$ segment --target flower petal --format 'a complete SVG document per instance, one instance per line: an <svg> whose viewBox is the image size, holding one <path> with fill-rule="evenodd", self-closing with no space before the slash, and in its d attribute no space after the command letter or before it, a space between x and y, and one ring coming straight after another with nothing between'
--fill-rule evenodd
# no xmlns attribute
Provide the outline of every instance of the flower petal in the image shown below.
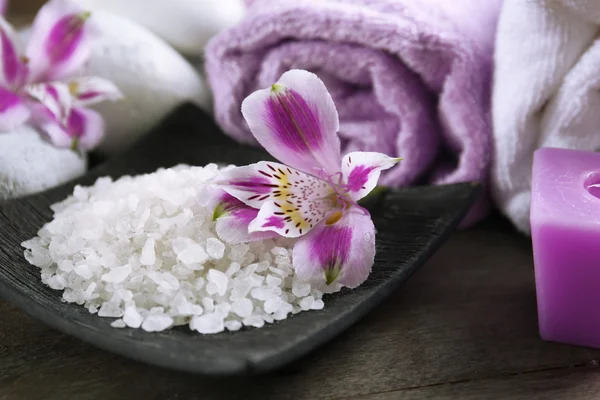
<svg viewBox="0 0 600 400"><path fill-rule="evenodd" d="M393 158L381 153L373 152L354 152L346 154L342 161L342 169L343 179L349 194L353 200L358 201L372 191L375 187L382 171L391 168L401 160L400 158Z"/></svg>
<svg viewBox="0 0 600 400"><path fill-rule="evenodd" d="M335 282L354 289L367 279L373 265L375 253L375 228L369 215L354 206L346 212L340 221L332 225L321 223L307 235L299 239L293 250L293 262L296 273L300 279L329 284Z"/></svg>
<svg viewBox="0 0 600 400"><path fill-rule="evenodd" d="M304 200L295 198L287 201L272 200L265 202L260 209L256 218L249 224L249 232L275 232L281 236L291 238L299 237L306 234L320 222L331 214L335 212L335 203L328 198L322 199Z"/></svg>
<svg viewBox="0 0 600 400"><path fill-rule="evenodd" d="M98 112L84 108L73 108L68 119L67 129L70 135L76 139L72 147L77 147L82 150L88 151L99 145L104 133L104 122L102 117Z"/></svg>
<svg viewBox="0 0 600 400"><path fill-rule="evenodd" d="M116 85L105 79L97 77L82 77L69 81L68 85L70 92L76 99L76 105L89 105L105 101L113 101L121 99L123 95Z"/></svg>
<svg viewBox="0 0 600 400"><path fill-rule="evenodd" d="M10 131L26 122L30 116L30 111L23 99L11 91L0 87L0 131Z"/></svg>
<svg viewBox="0 0 600 400"><path fill-rule="evenodd" d="M28 69L27 65L22 55L22 46L16 34L13 29L4 18L0 17L0 52L1 56L0 81L1 85L8 88L15 89L22 85L27 77Z"/></svg>
<svg viewBox="0 0 600 400"><path fill-rule="evenodd" d="M65 78L81 67L89 57L91 50L89 25L86 21L90 18L90 13L83 10L72 1L64 0L51 0L40 9L33 23L32 31L27 48L26 54L30 61L30 79L35 82Z"/></svg>
<svg viewBox="0 0 600 400"><path fill-rule="evenodd" d="M8 0L0 0L0 15L4 16L5 15L6 15L7 8L8 4Z"/></svg>
<svg viewBox="0 0 600 400"><path fill-rule="evenodd" d="M52 144L59 148L70 148L73 144L73 138L66 129L65 125L60 123L54 113L50 111L47 107L41 104L36 104L32 106L33 122L41 131L45 133Z"/></svg>
<svg viewBox="0 0 600 400"><path fill-rule="evenodd" d="M246 205L234 197L225 192L222 192L215 207L213 214L213 220L216 220L216 231L218 236L224 241L231 244L235 244L277 237L278 235L273 232L261 232L249 233L248 227L251 221L255 219L259 211Z"/></svg>
<svg viewBox="0 0 600 400"><path fill-rule="evenodd" d="M293 204L299 202L321 198L325 198L331 195L333 191L327 182L297 170L275 162L260 162L255 164L230 169L221 173L217 178L215 182L219 187L249 206L258 209L266 202L270 200Z"/></svg>
<svg viewBox="0 0 600 400"><path fill-rule="evenodd" d="M33 84L25 86L25 92L31 97L36 100L48 109L60 123L65 124L71 111L73 100L68 87L66 84L59 82L53 82L49 83Z"/></svg>
<svg viewBox="0 0 600 400"><path fill-rule="evenodd" d="M242 103L242 112L250 128L258 142L271 154L276 158L295 168L311 174L324 170L327 176L339 172L340 150L340 141L337 135L339 124L338 114L332 99L324 84L315 74L301 70L292 70L283 74L279 81L270 88L257 91L248 96Z"/></svg>

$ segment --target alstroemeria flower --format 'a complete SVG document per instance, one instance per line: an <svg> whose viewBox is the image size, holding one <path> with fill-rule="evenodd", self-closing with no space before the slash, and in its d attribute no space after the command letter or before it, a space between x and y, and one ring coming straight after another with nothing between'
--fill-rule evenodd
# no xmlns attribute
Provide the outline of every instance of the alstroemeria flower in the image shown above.
<svg viewBox="0 0 600 400"><path fill-rule="evenodd" d="M40 103L32 108L34 123L47 134L54 145L60 148L65 148L89 150L95 147L100 141L104 132L104 123L101 115L95 111L82 107L107 100L117 100L123 96L115 85L108 81L97 77L85 77L71 80L67 83L57 82L31 85L26 88L28 95Z"/></svg>
<svg viewBox="0 0 600 400"><path fill-rule="evenodd" d="M367 195L376 185L382 170L389 169L400 160L380 153L366 152L353 152L341 157L338 135L339 119L334 103L323 83L315 74L301 70L291 70L282 75L279 81L270 88L254 92L242 103L242 112L257 141L273 156L284 163L262 162L229 170L220 175L217 183L225 191L251 208L259 210L257 215L248 225L248 232L274 232L284 237L299 238L293 250L293 263L297 274L304 279L323 280L328 284L335 282L353 288L362 283L369 276L375 253L375 228L368 212L358 205L357 201ZM224 239L229 240L225 232Z"/></svg>
<svg viewBox="0 0 600 400"><path fill-rule="evenodd" d="M119 99L122 95L113 84L101 78L72 78L73 74L86 62L90 55L92 32L88 22L90 14L69 0L51 0L40 9L33 23L27 46L23 47L13 29L4 19L0 17L0 131L10 131L27 121L33 115L35 123L45 132L56 146L89 149L97 144L103 133L103 122L100 114L82 107L99 101Z"/></svg>

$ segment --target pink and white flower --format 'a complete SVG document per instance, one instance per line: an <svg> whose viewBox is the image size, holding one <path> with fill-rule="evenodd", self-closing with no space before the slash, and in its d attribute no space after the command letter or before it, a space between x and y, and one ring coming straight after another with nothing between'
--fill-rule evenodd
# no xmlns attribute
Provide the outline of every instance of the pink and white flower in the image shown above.
<svg viewBox="0 0 600 400"><path fill-rule="evenodd" d="M238 219L233 213L226 222L230 229L221 228L220 234L224 240L239 240L241 225L250 235L260 232L272 232L284 237L299 238L293 250L293 263L297 274L302 278L314 281L323 280L328 284L335 282L353 288L361 284L369 275L375 255L375 228L368 212L356 203L375 188L381 172L394 166L400 159L373 152L353 152L341 157L340 140L337 134L339 126L338 114L332 99L322 81L314 74L301 70L292 70L283 74L279 81L270 87L253 93L242 103L242 112L257 141L273 156L284 163L262 162L229 170L219 176L217 185L250 209L259 210L251 221L249 213Z"/></svg>
<svg viewBox="0 0 600 400"><path fill-rule="evenodd" d="M27 46L23 47L12 27L0 16L0 131L9 131L26 122L33 116L33 122L41 128L56 146L89 150L99 142L103 134L104 128L102 117L96 112L83 107L100 101L117 99L122 96L119 90L111 83L103 79L94 77L72 78L78 69L86 62L90 55L93 30L88 21L91 14L68 0L51 0L40 9L33 23Z"/></svg>

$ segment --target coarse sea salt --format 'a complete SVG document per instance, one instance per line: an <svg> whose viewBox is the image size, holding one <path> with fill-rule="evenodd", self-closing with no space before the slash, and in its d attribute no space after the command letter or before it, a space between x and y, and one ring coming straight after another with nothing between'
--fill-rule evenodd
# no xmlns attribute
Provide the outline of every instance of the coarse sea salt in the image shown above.
<svg viewBox="0 0 600 400"><path fill-rule="evenodd" d="M43 227L36 237L23 243L26 259L41 270L42 281L54 290L63 290L63 301L79 304L101 317L117 318L110 324L116 328L140 328L150 332L160 331L179 325L185 325L202 334L214 334L225 330L236 331L245 326L258 328L296 313L323 308L322 294L339 290L339 286L321 286L302 281L295 276L292 264L292 240L282 238L232 245L223 242L216 235L209 198L215 191L206 184L222 169L211 163L205 167L180 166L134 177L125 176L113 182L110 178L99 178L92 187L75 187L73 195L61 202L53 205L54 219Z"/></svg>

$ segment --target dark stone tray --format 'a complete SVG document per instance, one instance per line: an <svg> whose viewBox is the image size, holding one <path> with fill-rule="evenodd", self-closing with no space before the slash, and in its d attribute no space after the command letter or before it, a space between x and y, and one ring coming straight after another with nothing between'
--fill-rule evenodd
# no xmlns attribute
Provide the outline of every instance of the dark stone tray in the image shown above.
<svg viewBox="0 0 600 400"><path fill-rule="evenodd" d="M210 375L238 375L269 371L291 362L332 339L378 305L392 292L396 290L433 254L455 229L481 191L479 185L469 183L446 186L409 188L390 191L370 206L377 230L377 254L372 274L360 288L326 296L324 310L304 312L260 329L246 328L238 332L202 335L182 327L159 333L150 333L133 329L116 329L109 326L113 319L94 316L83 307L61 301L61 292L52 290L41 283L38 269L26 263L20 243L36 235L37 230L53 217L49 205L70 195L75 184L91 185L98 176L108 175L116 178L125 174L149 173L159 168L180 164L203 165L210 162L245 164L269 158L262 150L234 143L220 132L210 117L191 104L178 109L131 151L97 167L80 179L40 194L0 203L0 295L34 317L54 328L111 352L144 362L172 369Z"/></svg>

